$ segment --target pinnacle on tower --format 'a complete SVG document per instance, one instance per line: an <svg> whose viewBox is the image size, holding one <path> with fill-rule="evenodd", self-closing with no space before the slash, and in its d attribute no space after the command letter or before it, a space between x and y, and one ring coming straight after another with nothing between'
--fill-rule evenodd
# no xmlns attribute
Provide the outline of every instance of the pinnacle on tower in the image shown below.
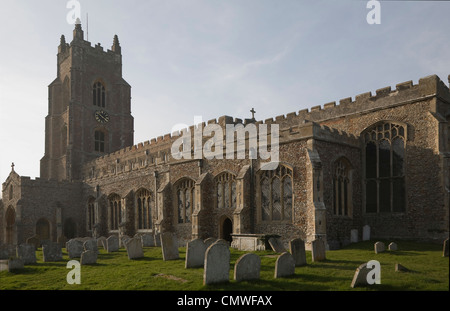
<svg viewBox="0 0 450 311"><path fill-rule="evenodd" d="M121 49L118 37L119 36L115 35L113 40L113 44L111 50L116 53L121 54Z"/></svg>
<svg viewBox="0 0 450 311"><path fill-rule="evenodd" d="M75 22L75 28L73 32L73 39L75 40L77 39L84 40L84 33L81 26L81 21L78 17L77 20Z"/></svg>

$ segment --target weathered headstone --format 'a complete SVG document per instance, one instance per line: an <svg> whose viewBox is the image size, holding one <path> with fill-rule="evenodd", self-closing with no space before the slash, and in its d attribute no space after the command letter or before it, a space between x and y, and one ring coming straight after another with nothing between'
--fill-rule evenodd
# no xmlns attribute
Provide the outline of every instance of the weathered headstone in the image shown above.
<svg viewBox="0 0 450 311"><path fill-rule="evenodd" d="M314 262L321 261L326 259L326 250L324 241L321 239L317 239L311 242L311 248L312 262Z"/></svg>
<svg viewBox="0 0 450 311"><path fill-rule="evenodd" d="M215 238L210 237L210 238L205 239L204 241L206 248L207 248L213 244L215 242L216 242L217 239Z"/></svg>
<svg viewBox="0 0 450 311"><path fill-rule="evenodd" d="M23 264L26 265L36 263L37 259L36 260L35 246L31 244L21 244L17 246L17 257L22 260Z"/></svg>
<svg viewBox="0 0 450 311"><path fill-rule="evenodd" d="M51 262L58 261L62 260L62 249L59 243L49 241L48 243L44 244L42 248L43 252L43 261L46 262Z"/></svg>
<svg viewBox="0 0 450 311"><path fill-rule="evenodd" d="M24 268L24 263L22 259L18 258L12 258L8 260L8 271L14 271L19 270Z"/></svg>
<svg viewBox="0 0 450 311"><path fill-rule="evenodd" d="M275 264L275 270L274 277L277 278L285 277L290 276L295 274L295 262L293 257L290 253L286 252L285 252L278 256L278 257Z"/></svg>
<svg viewBox="0 0 450 311"><path fill-rule="evenodd" d="M106 237L102 236L98 238L97 239L97 248L100 248L101 247L106 250Z"/></svg>
<svg viewBox="0 0 450 311"><path fill-rule="evenodd" d="M238 282L241 281L260 279L260 274L261 260L259 256L253 253L247 253L238 258L235 264L234 271L234 280Z"/></svg>
<svg viewBox="0 0 450 311"><path fill-rule="evenodd" d="M397 251L398 249L398 247L396 243L395 242L391 242L388 246L388 249L391 251Z"/></svg>
<svg viewBox="0 0 450 311"><path fill-rule="evenodd" d="M268 242L272 249L274 251L278 253L282 253L286 251L286 250L283 244L281 239L280 238L272 237L270 238L269 238Z"/></svg>
<svg viewBox="0 0 450 311"><path fill-rule="evenodd" d="M97 260L97 252L90 250L85 250L81 255L80 264L83 265L95 264Z"/></svg>
<svg viewBox="0 0 450 311"><path fill-rule="evenodd" d="M154 238L156 248L157 247L161 247L161 234L159 233L155 233Z"/></svg>
<svg viewBox="0 0 450 311"><path fill-rule="evenodd" d="M125 247L127 251L128 257L130 259L136 259L144 257L141 239L139 238L128 238L125 243Z"/></svg>
<svg viewBox="0 0 450 311"><path fill-rule="evenodd" d="M84 250L83 246L83 242L79 240L75 239L70 239L66 244L66 249L68 253L69 258L77 258L81 257L81 254Z"/></svg>
<svg viewBox="0 0 450 311"><path fill-rule="evenodd" d="M351 230L350 241L352 243L357 243L358 241L358 231L357 229L353 229Z"/></svg>
<svg viewBox="0 0 450 311"><path fill-rule="evenodd" d="M141 239L141 240L143 247L153 247L155 246L155 242L153 234L144 234L140 237Z"/></svg>
<svg viewBox="0 0 450 311"><path fill-rule="evenodd" d="M193 240L188 242L186 246L185 268L203 267L204 265L205 254L206 250L206 246L202 239L195 239Z"/></svg>
<svg viewBox="0 0 450 311"><path fill-rule="evenodd" d="M362 264L356 269L351 285L352 288L376 284L381 284L381 275L380 264L377 260L372 260L368 262L363 264Z"/></svg>
<svg viewBox="0 0 450 311"><path fill-rule="evenodd" d="M443 246L443 257L449 257L449 238L448 238L444 241Z"/></svg>
<svg viewBox="0 0 450 311"><path fill-rule="evenodd" d="M302 239L298 238L294 239L289 242L290 253L292 254L294 258L295 266L302 266L307 264L306 258L305 245L304 241Z"/></svg>
<svg viewBox="0 0 450 311"><path fill-rule="evenodd" d="M32 244L34 245L36 250L41 246L40 243L40 239L38 235L35 235L31 237L26 240L27 245L28 244Z"/></svg>
<svg viewBox="0 0 450 311"><path fill-rule="evenodd" d="M411 270L408 269L404 266L398 263L396 263L395 266L395 271L398 272L407 272Z"/></svg>
<svg viewBox="0 0 450 311"><path fill-rule="evenodd" d="M179 258L178 243L177 239L175 234L171 232L165 232L161 234L161 244L163 259L164 261L177 259Z"/></svg>
<svg viewBox="0 0 450 311"><path fill-rule="evenodd" d="M369 225L365 225L363 228L363 235L362 237L363 241L367 241L370 240L370 227Z"/></svg>
<svg viewBox="0 0 450 311"><path fill-rule="evenodd" d="M376 254L381 253L385 251L385 244L382 242L379 241L374 244L374 250Z"/></svg>
<svg viewBox="0 0 450 311"><path fill-rule="evenodd" d="M112 252L116 252L119 251L119 241L117 237L113 235L107 238L106 243L107 249L106 249L108 253Z"/></svg>
<svg viewBox="0 0 450 311"><path fill-rule="evenodd" d="M98 253L98 249L97 242L95 239L89 239L91 240L86 240L83 244L84 249L85 251L90 250L96 252L94 253Z"/></svg>
<svg viewBox="0 0 450 311"><path fill-rule="evenodd" d="M204 271L203 282L204 285L212 284L216 283L229 282L230 255L230 251L228 246L221 243L214 243L206 250L205 257Z"/></svg>

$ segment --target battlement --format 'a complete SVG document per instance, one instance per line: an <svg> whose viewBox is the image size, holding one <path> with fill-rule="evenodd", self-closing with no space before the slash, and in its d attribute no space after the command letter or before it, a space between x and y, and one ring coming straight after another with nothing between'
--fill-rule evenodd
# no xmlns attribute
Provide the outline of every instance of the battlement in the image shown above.
<svg viewBox="0 0 450 311"><path fill-rule="evenodd" d="M376 90L375 94L368 92L357 95L354 98L350 97L344 98L338 101L329 102L322 105L314 106L308 109L303 109L297 112L293 112L264 120L264 123L269 124L276 123L280 125L280 128L293 126L295 124L304 120L320 122L352 115L366 113L379 109L384 109L389 107L393 107L418 101L425 100L430 97L437 96L449 100L449 92L447 86L435 75L431 75L420 79L418 84L413 84L413 81L408 81L396 84L395 89L390 86L384 87Z"/></svg>

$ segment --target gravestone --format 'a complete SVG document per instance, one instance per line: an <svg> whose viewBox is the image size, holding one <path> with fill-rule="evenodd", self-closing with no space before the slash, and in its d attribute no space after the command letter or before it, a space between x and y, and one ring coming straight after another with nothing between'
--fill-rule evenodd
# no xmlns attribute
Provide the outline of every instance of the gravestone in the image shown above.
<svg viewBox="0 0 450 311"><path fill-rule="evenodd" d="M207 248L213 244L215 242L216 242L217 239L215 238L210 237L210 238L205 239L204 241L206 248Z"/></svg>
<svg viewBox="0 0 450 311"><path fill-rule="evenodd" d="M303 240L299 238L290 241L289 244L290 253L292 254L294 258L295 266L303 266L307 264L306 259L306 257L305 244Z"/></svg>
<svg viewBox="0 0 450 311"><path fill-rule="evenodd" d="M282 253L286 251L284 246L280 238L270 237L272 238L269 238L268 242L272 249L274 251L278 253Z"/></svg>
<svg viewBox="0 0 450 311"><path fill-rule="evenodd" d="M411 271L404 266L398 263L396 263L395 266L395 271L398 272L408 272Z"/></svg>
<svg viewBox="0 0 450 311"><path fill-rule="evenodd" d="M136 259L144 257L141 239L139 238L128 238L130 239L126 239L125 246L128 256L129 259Z"/></svg>
<svg viewBox="0 0 450 311"><path fill-rule="evenodd" d="M36 250L40 247L40 239L38 235L35 235L31 237L26 240L27 245L28 244L30 244L34 245Z"/></svg>
<svg viewBox="0 0 450 311"><path fill-rule="evenodd" d="M43 261L46 262L53 262L62 260L62 249L59 243L49 241L48 243L44 244L42 248L43 250Z"/></svg>
<svg viewBox="0 0 450 311"><path fill-rule="evenodd" d="M120 239L119 247L125 247L126 242L131 238L127 235L123 235Z"/></svg>
<svg viewBox="0 0 450 311"><path fill-rule="evenodd" d="M443 257L449 257L449 238L448 238L444 241L443 246Z"/></svg>
<svg viewBox="0 0 450 311"><path fill-rule="evenodd" d="M79 240L75 239L70 239L66 244L66 249L68 253L69 258L77 258L81 257L81 253L84 251L83 242Z"/></svg>
<svg viewBox="0 0 450 311"><path fill-rule="evenodd" d="M8 260L8 266L7 270L10 271L14 271L19 270L24 268L24 263L22 259L18 258L13 258Z"/></svg>
<svg viewBox="0 0 450 311"><path fill-rule="evenodd" d="M312 262L314 262L321 261L326 259L326 250L324 241L321 239L317 239L311 242L311 248Z"/></svg>
<svg viewBox="0 0 450 311"><path fill-rule="evenodd" d="M97 239L97 248L101 247L106 250L106 237L102 236L98 238Z"/></svg>
<svg viewBox="0 0 450 311"><path fill-rule="evenodd" d="M352 229L351 232L350 242L353 243L357 243L358 241L358 230L356 229Z"/></svg>
<svg viewBox="0 0 450 311"><path fill-rule="evenodd" d="M396 243L395 242L391 242L388 246L388 249L391 251L397 251L398 249L398 247Z"/></svg>
<svg viewBox="0 0 450 311"><path fill-rule="evenodd" d="M164 261L178 259L179 257L178 244L177 239L175 234L171 232L165 232L161 234L161 244L163 259Z"/></svg>
<svg viewBox="0 0 450 311"><path fill-rule="evenodd" d="M374 250L376 254L381 253L385 251L385 244L382 242L379 241L374 244Z"/></svg>
<svg viewBox="0 0 450 311"><path fill-rule="evenodd" d="M206 246L202 239L195 239L193 240L188 242L186 246L185 268L203 267L204 265L205 254L206 250Z"/></svg>
<svg viewBox="0 0 450 311"><path fill-rule="evenodd" d="M97 252L96 252L92 250L85 250L81 255L80 264L83 265L95 264L97 260Z"/></svg>
<svg viewBox="0 0 450 311"><path fill-rule="evenodd" d="M21 244L17 246L17 250L16 250L18 259L21 259L24 265L32 264L36 263L37 259L36 260L35 246L31 244Z"/></svg>
<svg viewBox="0 0 450 311"><path fill-rule="evenodd" d="M205 254L204 272L203 279L203 284L206 285L225 282L229 282L230 255L230 251L228 246L224 244L220 243L215 243L208 247Z"/></svg>
<svg viewBox="0 0 450 311"><path fill-rule="evenodd" d="M278 257L275 264L275 270L274 277L277 278L285 277L289 276L294 275L295 271L295 262L293 257L290 253L286 252L285 252L278 256Z"/></svg>
<svg viewBox="0 0 450 311"><path fill-rule="evenodd" d="M112 252L116 252L119 251L119 241L117 237L113 235L109 237L108 237L106 241L106 243L107 249L106 249L108 253Z"/></svg>
<svg viewBox="0 0 450 311"><path fill-rule="evenodd" d="M90 250L96 252L94 253L98 253L98 249L97 242L95 239L90 239L88 240L87 240L83 243L84 251Z"/></svg>
<svg viewBox="0 0 450 311"><path fill-rule="evenodd" d="M363 241L367 241L370 240L370 227L369 225L365 225L363 228L363 238L362 236Z"/></svg>
<svg viewBox="0 0 450 311"><path fill-rule="evenodd" d="M16 255L16 248L14 245L10 244L0 244L0 259L2 259L6 260Z"/></svg>
<svg viewBox="0 0 450 311"><path fill-rule="evenodd" d="M161 234L159 233L155 233L154 238L156 248L157 247L161 247Z"/></svg>
<svg viewBox="0 0 450 311"><path fill-rule="evenodd" d="M153 247L155 246L155 242L153 234L144 234L140 237L141 239L141 240L143 247Z"/></svg>
<svg viewBox="0 0 450 311"><path fill-rule="evenodd" d="M356 269L351 285L352 288L368 285L367 278L368 273L372 270L368 268L367 267L367 263L363 263L365 264L362 264Z"/></svg>
<svg viewBox="0 0 450 311"><path fill-rule="evenodd" d="M235 264L234 271L234 280L238 282L243 281L259 279L260 278L260 274L261 260L259 256L253 253L247 253L238 258Z"/></svg>

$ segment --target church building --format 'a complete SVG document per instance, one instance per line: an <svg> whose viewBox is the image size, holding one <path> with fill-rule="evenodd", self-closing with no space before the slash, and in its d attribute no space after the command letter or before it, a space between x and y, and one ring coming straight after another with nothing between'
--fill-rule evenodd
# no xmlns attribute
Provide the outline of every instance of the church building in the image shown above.
<svg viewBox="0 0 450 311"><path fill-rule="evenodd" d="M122 52L118 37L114 35L112 48L106 50L99 44L93 46L85 40L81 23L77 23L70 44L62 35L57 56L57 77L48 87L48 114L45 119L45 153L40 162L40 177L33 179L17 174L20 168L12 166L11 172L2 185L2 198L0 202L0 244L18 245L35 235L42 240L56 241L61 238L134 235L148 233L174 232L181 246L191 239L212 237L226 239L232 247L243 249L258 249L268 236L279 236L285 243L294 238L301 238L308 243L316 239L323 239L331 250L350 244L352 231L358 240L363 239L363 227L369 226L371 239L409 239L441 242L449 235L450 171L450 91L436 74L422 78L415 84L410 81L366 93L264 120L242 119L225 116L190 126L183 134L193 135L213 124L225 130L228 125L248 129L266 125L267 132L252 133L249 129L242 143L247 147L256 136L271 142L276 128L279 141L277 165L269 167L269 160L251 156L252 150L247 150L244 157L237 157L237 147L231 157L175 157L171 149L182 133L169 133L135 145L134 138L134 121L131 111L131 87L122 76ZM231 137L232 146L239 146L238 137ZM206 145L211 136L203 135L201 143ZM225 146L231 139L224 136L220 141Z"/></svg>

